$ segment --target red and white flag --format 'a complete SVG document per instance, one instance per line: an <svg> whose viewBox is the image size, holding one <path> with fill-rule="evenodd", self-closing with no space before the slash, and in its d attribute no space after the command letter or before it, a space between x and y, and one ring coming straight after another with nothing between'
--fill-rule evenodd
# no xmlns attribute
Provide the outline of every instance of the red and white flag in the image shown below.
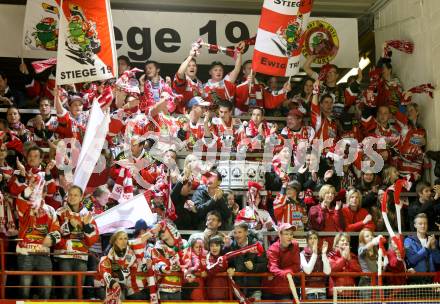
<svg viewBox="0 0 440 304"><path fill-rule="evenodd" d="M60 10L59 39L57 57L57 70L56 81L58 85L104 80L117 76L117 64L115 43L112 17L110 7L110 0L63 0ZM61 0L57 0L58 4L61 5Z"/></svg>
<svg viewBox="0 0 440 304"><path fill-rule="evenodd" d="M149 225L153 225L156 220L156 216L152 212L144 195L145 194L139 194L131 199L114 207L94 217L100 233L111 233L121 228L130 228L135 226L136 221L143 219Z"/></svg>
<svg viewBox="0 0 440 304"><path fill-rule="evenodd" d="M312 7L313 0L300 0L284 1L264 0L255 46L252 62L254 71L269 75L278 76L293 76L299 71L300 65L300 59L303 43L302 35L306 28L308 20Z"/></svg>
<svg viewBox="0 0 440 304"><path fill-rule="evenodd" d="M108 112L103 112L97 100L93 104L81 150L76 167L74 177L74 184L85 190L88 182L101 156L101 152L104 145L107 133L109 128L110 116ZM100 164L102 169L94 173L99 173L103 171L102 164Z"/></svg>
<svg viewBox="0 0 440 304"><path fill-rule="evenodd" d="M57 61L57 59L55 58L50 58L48 59L39 61L35 61L31 63L34 69L37 74L41 73L47 69L52 67L52 66L56 65Z"/></svg>

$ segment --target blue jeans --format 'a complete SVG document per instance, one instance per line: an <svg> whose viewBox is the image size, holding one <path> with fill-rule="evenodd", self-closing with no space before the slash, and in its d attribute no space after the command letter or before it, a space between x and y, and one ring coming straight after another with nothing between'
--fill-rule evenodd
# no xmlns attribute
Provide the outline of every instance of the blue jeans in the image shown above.
<svg viewBox="0 0 440 304"><path fill-rule="evenodd" d="M18 270L21 271L52 271L52 262L49 256L43 255L24 255L20 254L17 256ZM48 275L37 275L38 286L52 286L52 276ZM20 277L20 286L31 286L33 275L24 275ZM50 299L51 288L40 288L40 297L43 299ZM23 287L21 290L21 295L23 299L28 299L30 295L30 287Z"/></svg>
<svg viewBox="0 0 440 304"><path fill-rule="evenodd" d="M181 300L181 292L170 293L166 292L160 292L160 300Z"/></svg>
<svg viewBox="0 0 440 304"><path fill-rule="evenodd" d="M61 258L58 260L60 271L87 271L87 261L82 260L78 259L68 259ZM71 286L76 285L76 276L70 276L66 275L61 277L61 281L63 286ZM72 291L72 288L64 288L62 296L63 299L70 299ZM84 285L85 280L85 276L82 276L82 285Z"/></svg>
<svg viewBox="0 0 440 304"><path fill-rule="evenodd" d="M307 294L306 295L307 299L310 300L322 300L327 299L326 293L309 293Z"/></svg>

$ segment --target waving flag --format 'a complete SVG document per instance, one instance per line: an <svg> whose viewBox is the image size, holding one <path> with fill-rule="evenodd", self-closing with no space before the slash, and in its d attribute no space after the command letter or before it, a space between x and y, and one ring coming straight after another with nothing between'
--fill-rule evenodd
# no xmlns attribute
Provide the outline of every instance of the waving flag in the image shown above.
<svg viewBox="0 0 440 304"><path fill-rule="evenodd" d="M85 190L92 173L101 155L101 152L104 145L107 133L109 128L110 116L108 112L104 113L100 107L97 100L93 104L81 150L75 171L74 180L74 184Z"/></svg>
<svg viewBox="0 0 440 304"><path fill-rule="evenodd" d="M254 71L275 76L293 76L299 71L300 63L300 59L303 43L302 35L307 25L307 23L312 7L312 0L294 0L290 1L264 0L256 41L252 63Z"/></svg>
<svg viewBox="0 0 440 304"><path fill-rule="evenodd" d="M131 199L114 207L95 217L95 220L100 234L113 232L120 228L129 228L134 227L135 223L140 219L143 219L149 225L155 224L156 216L152 212L145 198L144 194L139 194Z"/></svg>
<svg viewBox="0 0 440 304"><path fill-rule="evenodd" d="M111 0L63 0L60 10L59 40L57 58L57 70L56 81L58 85L103 80L115 77L117 74L117 65L113 26L109 2ZM61 6L61 0L56 0Z"/></svg>

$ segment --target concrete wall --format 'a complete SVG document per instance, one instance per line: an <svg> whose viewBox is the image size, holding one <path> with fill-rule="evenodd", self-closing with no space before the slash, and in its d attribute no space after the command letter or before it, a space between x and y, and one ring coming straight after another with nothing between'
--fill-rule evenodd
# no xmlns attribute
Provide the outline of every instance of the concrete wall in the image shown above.
<svg viewBox="0 0 440 304"><path fill-rule="evenodd" d="M394 50L392 60L394 73L399 77L402 82L405 89L424 83L431 82L437 89L434 93L434 100L432 100L426 95L416 95L413 99L420 105L421 111L421 121L428 134L428 149L436 150L440 150L440 0L390 0L388 4L375 14L375 35L376 53L378 57L382 52L382 45L385 40L398 39L403 39L413 41L415 45L415 49L414 54L410 55Z"/></svg>

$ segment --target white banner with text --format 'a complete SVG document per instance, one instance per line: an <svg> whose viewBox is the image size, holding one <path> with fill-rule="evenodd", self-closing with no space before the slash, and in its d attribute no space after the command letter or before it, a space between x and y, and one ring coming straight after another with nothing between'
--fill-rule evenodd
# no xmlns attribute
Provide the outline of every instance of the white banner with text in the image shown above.
<svg viewBox="0 0 440 304"><path fill-rule="evenodd" d="M112 10L116 47L118 55L126 55L134 62L144 62L148 60L154 60L164 63L180 63L187 57L192 43L200 37L207 43L223 46L232 46L244 39L254 36L258 27L259 15L222 14L198 13L164 12L121 10ZM328 55L315 59L318 65L329 61L343 68L357 67L359 59L358 46L357 20L352 18L320 18L309 18L308 31L303 56L311 53ZM11 57L42 58L40 54L23 51L23 40L22 36L25 12L25 6L13 5L0 5L0 33L8 41L0 46L0 57ZM226 64L233 65L233 59L221 54L210 54L203 49L197 63L208 64L215 60L220 60ZM253 46L246 51L244 59L252 59Z"/></svg>

